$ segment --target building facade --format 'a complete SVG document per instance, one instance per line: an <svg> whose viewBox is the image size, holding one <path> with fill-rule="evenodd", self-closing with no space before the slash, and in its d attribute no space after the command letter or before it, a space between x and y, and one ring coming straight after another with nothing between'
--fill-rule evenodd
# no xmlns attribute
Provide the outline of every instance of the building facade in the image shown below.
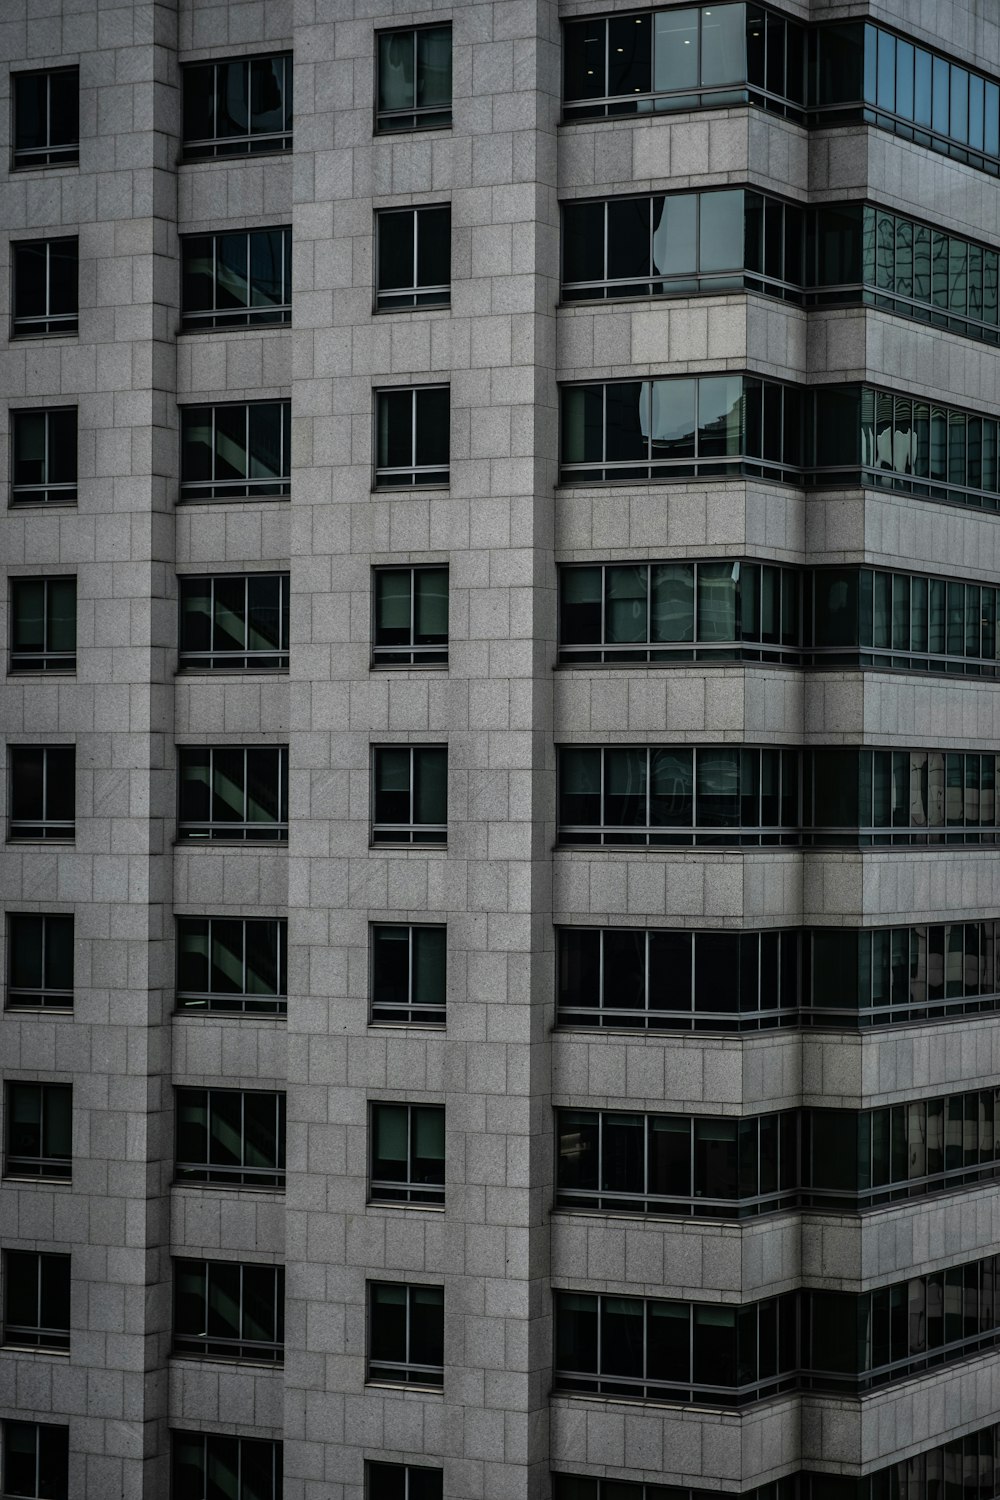
<svg viewBox="0 0 1000 1500"><path fill-rule="evenodd" d="M0 1212L2 1496L176 1500L699 1500L700 1492L774 1500L992 1500L1000 1491L1000 995L997 761L1000 742L1000 19L987 0L784 0L661 7L603 0L461 0L418 11L379 3L9 0L0 19L0 309L0 679L3 1152Z"/></svg>

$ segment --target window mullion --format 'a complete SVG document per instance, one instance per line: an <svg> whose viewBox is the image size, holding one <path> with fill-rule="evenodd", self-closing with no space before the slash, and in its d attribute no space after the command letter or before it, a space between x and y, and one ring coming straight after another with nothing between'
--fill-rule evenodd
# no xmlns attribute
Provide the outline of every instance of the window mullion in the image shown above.
<svg viewBox="0 0 1000 1500"><path fill-rule="evenodd" d="M414 472L413 477L415 478L417 451L417 392L415 388L411 390L411 467Z"/></svg>
<svg viewBox="0 0 1000 1500"><path fill-rule="evenodd" d="M412 269L413 279L412 284L415 294L418 283L418 277L419 255L418 242L420 218L420 209L413 209L413 236Z"/></svg>
<svg viewBox="0 0 1000 1500"><path fill-rule="evenodd" d="M409 571L410 591L410 600L409 623L410 638L409 642L411 649L415 646L415 627L416 605L415 599L416 585L416 569L411 568Z"/></svg>

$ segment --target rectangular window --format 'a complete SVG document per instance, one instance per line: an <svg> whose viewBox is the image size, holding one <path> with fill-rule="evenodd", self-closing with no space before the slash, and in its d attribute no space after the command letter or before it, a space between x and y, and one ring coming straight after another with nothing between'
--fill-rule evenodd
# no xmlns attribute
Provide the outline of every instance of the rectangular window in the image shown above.
<svg viewBox="0 0 1000 1500"><path fill-rule="evenodd" d="M443 1205L445 1193L445 1153L444 1110L443 1106L424 1106L389 1103L373 1103L370 1107L370 1201L418 1205Z"/></svg>
<svg viewBox="0 0 1000 1500"><path fill-rule="evenodd" d="M448 571L446 567L426 567L404 568L387 567L374 569L374 599L373 662L376 666L399 665L411 666L445 664L448 659Z"/></svg>
<svg viewBox="0 0 1000 1500"><path fill-rule="evenodd" d="M375 471L375 487L447 486L449 482L450 440L450 388L446 386L413 386L400 389L375 391L376 454Z"/></svg>
<svg viewBox="0 0 1000 1500"><path fill-rule="evenodd" d="M216 1434L174 1431L172 1435L172 1500L283 1500L283 1454L281 1442Z"/></svg>
<svg viewBox="0 0 1000 1500"><path fill-rule="evenodd" d="M9 1082L7 1086L6 1109L7 1127L5 1161L5 1175L9 1177L25 1177L67 1181L71 1180L72 1140L72 1089L69 1085Z"/></svg>
<svg viewBox="0 0 1000 1500"><path fill-rule="evenodd" d="M10 673L70 672L76 669L76 607L77 585L75 577L11 579Z"/></svg>
<svg viewBox="0 0 1000 1500"><path fill-rule="evenodd" d="M54 505L75 504L77 499L77 408L36 409L12 411L13 455L11 504L15 506L49 504Z"/></svg>
<svg viewBox="0 0 1000 1500"><path fill-rule="evenodd" d="M75 839L75 748L71 746L50 746L38 747L10 746L9 751L9 767L10 808L8 836L11 841L66 841Z"/></svg>
<svg viewBox="0 0 1000 1500"><path fill-rule="evenodd" d="M452 121L452 29L450 25L377 32L375 132L379 133L449 127Z"/></svg>
<svg viewBox="0 0 1000 1500"><path fill-rule="evenodd" d="M418 1466L368 1461L366 1465L366 1481L365 1500L443 1500L443 1470Z"/></svg>
<svg viewBox="0 0 1000 1500"><path fill-rule="evenodd" d="M16 74L12 77L14 121L13 168L34 168L73 164L79 161L79 68L70 68Z"/></svg>
<svg viewBox="0 0 1000 1500"><path fill-rule="evenodd" d="M188 840L286 841L288 834L288 752L287 746L227 746L205 747L178 747L179 793L178 838Z"/></svg>
<svg viewBox="0 0 1000 1500"><path fill-rule="evenodd" d="M181 406L181 499L230 499L285 496L290 495L290 401L260 401L212 406Z"/></svg>
<svg viewBox="0 0 1000 1500"><path fill-rule="evenodd" d="M288 671L289 656L289 605L290 583L288 574L251 573L213 576L182 576L179 580L180 628L179 667L193 671Z"/></svg>
<svg viewBox="0 0 1000 1500"><path fill-rule="evenodd" d="M395 1283L369 1282L367 1380L396 1384L438 1387L443 1386L443 1355L444 1293L441 1287Z"/></svg>
<svg viewBox="0 0 1000 1500"><path fill-rule="evenodd" d="M284 1269L276 1266L232 1262L179 1259L174 1260L174 1353L213 1359L233 1359L279 1364L283 1361L284 1325Z"/></svg>
<svg viewBox="0 0 1000 1500"><path fill-rule="evenodd" d="M26 1500L68 1500L68 1427L6 1420L3 1424L3 1495Z"/></svg>
<svg viewBox="0 0 1000 1500"><path fill-rule="evenodd" d="M390 746L374 748L372 768L373 792L372 843L443 845L447 842L447 748L442 746L423 747Z"/></svg>
<svg viewBox="0 0 1000 1500"><path fill-rule="evenodd" d="M12 337L22 337L59 334L74 335L78 332L78 241L76 237L12 243L13 316Z"/></svg>
<svg viewBox="0 0 1000 1500"><path fill-rule="evenodd" d="M283 919L202 917L178 917L177 922L177 1006L181 1010L220 1013L284 1014L287 1009L287 921Z"/></svg>
<svg viewBox="0 0 1000 1500"><path fill-rule="evenodd" d="M9 1347L40 1350L68 1350L70 1346L70 1255L7 1250L4 1255L4 1344Z"/></svg>
<svg viewBox="0 0 1000 1500"><path fill-rule="evenodd" d="M271 1091L179 1088L176 1092L176 1177L179 1182L205 1182L214 1184L266 1188L283 1187L285 1182L285 1094Z"/></svg>
<svg viewBox="0 0 1000 1500"><path fill-rule="evenodd" d="M73 917L67 915L10 912L7 918L7 983L6 1004L10 1008L70 1010L73 1005L74 969Z"/></svg>
<svg viewBox="0 0 1000 1500"><path fill-rule="evenodd" d="M444 1026L446 1012L446 929L444 925L428 926L411 926L396 924L374 924L371 931L370 972L371 1019L374 1024Z"/></svg>
<svg viewBox="0 0 1000 1500"><path fill-rule="evenodd" d="M187 330L291 323L291 231L290 227L182 237L182 328Z"/></svg>
<svg viewBox="0 0 1000 1500"><path fill-rule="evenodd" d="M384 311L433 306L447 306L450 302L451 278L451 209L449 204L380 210L376 214L376 308Z"/></svg>
<svg viewBox="0 0 1000 1500"><path fill-rule="evenodd" d="M183 67L183 153L185 160L291 150L292 138L292 54L274 55L190 64Z"/></svg>

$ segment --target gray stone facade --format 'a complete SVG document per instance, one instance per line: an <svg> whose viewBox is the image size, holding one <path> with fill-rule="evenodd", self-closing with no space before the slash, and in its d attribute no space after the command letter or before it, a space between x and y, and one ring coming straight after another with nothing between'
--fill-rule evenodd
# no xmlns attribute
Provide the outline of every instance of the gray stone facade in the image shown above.
<svg viewBox="0 0 1000 1500"><path fill-rule="evenodd" d="M1000 1241L1000 1189L994 1183L856 1216L788 1213L743 1223L554 1212L554 1107L662 1110L716 1116L820 1106L863 1109L1000 1083L998 1017L854 1033L600 1034L554 1028L556 926L716 929L970 921L1000 916L996 849L557 849L555 747L568 744L917 745L988 751L1000 742L997 681L774 666L556 668L556 563L723 557L816 565L855 562L1000 582L1000 519L887 491L814 492L751 478L614 486L558 485L559 382L735 370L797 382L869 382L1000 413L997 350L870 309L809 311L751 294L560 306L559 203L621 193L749 184L802 203L863 197L994 244L1000 231L1000 188L986 174L864 125L816 131L750 107L560 124L562 20L637 8L630 0L460 0L423 9L346 0L4 0L0 24L0 427L0 654L7 663L10 582L44 574L78 579L77 673L0 680L0 768L17 745L76 745L76 843L0 845L0 911L74 915L75 1001L72 1014L0 1014L3 1081L73 1084L73 1181L0 1183L2 1248L72 1255L70 1352L3 1351L0 1419L69 1425L71 1496L166 1500L172 1429L283 1440L285 1500L363 1500L366 1460L442 1467L446 1500L549 1500L552 1471L738 1493L802 1470L861 1476L1000 1419L998 1357L988 1352L860 1397L793 1394L733 1411L552 1393L553 1288L740 1303L804 1286L859 1292L991 1254ZM283 1264L286 1275L285 1366L172 1358L172 1259ZM281 570L292 575L289 674L177 674L178 577ZM295 55L294 147L289 153L182 162L180 69L186 63L285 51ZM294 237L293 327L180 332L180 235L289 224ZM175 1012L175 919L194 915L288 917L288 1019ZM173 1183L175 1087L281 1089L288 1095L287 1191ZM289 745L288 846L175 844L178 745ZM291 498L178 504L180 404L291 398ZM453 24L453 128L373 137L374 31L444 21ZM451 307L373 314L373 216L379 209L444 202L452 209ZM368 1113L371 1100L445 1105L447 1170L444 1210L368 1203ZM444 1381L440 1392L366 1383L366 1282L444 1286ZM371 668L371 569L389 563L449 567L449 661L440 669ZM447 1027L442 1032L369 1024L371 924L447 925ZM373 390L450 384L450 486L373 491ZM372 746L448 746L448 840L444 850L370 844ZM1000 32L992 6L973 0L784 0L785 13L813 22L867 14L966 63L1000 74ZM73 64L80 67L80 165L9 171L11 73ZM10 411L69 405L79 409L79 498L76 508L9 509ZM8 340L12 240L79 237L79 337Z"/></svg>

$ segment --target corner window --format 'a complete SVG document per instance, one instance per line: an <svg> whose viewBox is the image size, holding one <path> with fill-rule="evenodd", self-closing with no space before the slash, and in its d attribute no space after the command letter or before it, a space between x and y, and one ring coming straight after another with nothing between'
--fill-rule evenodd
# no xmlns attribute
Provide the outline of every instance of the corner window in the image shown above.
<svg viewBox="0 0 1000 1500"><path fill-rule="evenodd" d="M377 33L377 96L375 129L377 133L446 127L452 124L452 27L448 25Z"/></svg>
<svg viewBox="0 0 1000 1500"><path fill-rule="evenodd" d="M172 1500L247 1500L283 1500L283 1450L281 1442L213 1434L175 1431L172 1435Z"/></svg>
<svg viewBox="0 0 1000 1500"><path fill-rule="evenodd" d="M176 1095L176 1180L248 1187L283 1187L285 1182L285 1094L271 1091L179 1088Z"/></svg>
<svg viewBox="0 0 1000 1500"><path fill-rule="evenodd" d="M178 748L179 790L178 837L185 840L286 841L288 834L288 747L277 746L259 747L222 746Z"/></svg>
<svg viewBox="0 0 1000 1500"><path fill-rule="evenodd" d="M376 215L376 307L383 311L449 304L451 281L451 208L445 205L378 211Z"/></svg>
<svg viewBox="0 0 1000 1500"><path fill-rule="evenodd" d="M375 1024L443 1026L445 1022L446 992L446 929L443 925L419 926L376 924L371 929L370 980L371 1020Z"/></svg>
<svg viewBox="0 0 1000 1500"><path fill-rule="evenodd" d="M185 406L181 408L181 499L232 499L283 496L290 494L290 401L263 401L212 406Z"/></svg>
<svg viewBox="0 0 1000 1500"><path fill-rule="evenodd" d="M67 1181L71 1180L72 1138L72 1089L68 1085L12 1082L7 1085L6 1111L7 1123L5 1175L9 1177L25 1177Z"/></svg>
<svg viewBox="0 0 1000 1500"><path fill-rule="evenodd" d="M184 576L179 579L180 617L179 667L193 671L235 670L250 671L288 671L289 602L289 574L252 573L201 577Z"/></svg>
<svg viewBox="0 0 1000 1500"><path fill-rule="evenodd" d="M3 1426L3 1495L23 1500L65 1500L68 1495L68 1427L15 1421L4 1421Z"/></svg>
<svg viewBox="0 0 1000 1500"><path fill-rule="evenodd" d="M14 673L69 672L76 669L76 604L77 586L75 578L54 577L49 579L11 579L10 671Z"/></svg>
<svg viewBox="0 0 1000 1500"><path fill-rule="evenodd" d="M12 1008L67 1010L73 1007L74 968L73 916L38 913L7 913L7 1007Z"/></svg>
<svg viewBox="0 0 1000 1500"><path fill-rule="evenodd" d="M13 168L33 168L73 164L79 160L79 68L71 68L17 74L13 76L14 137Z"/></svg>
<svg viewBox="0 0 1000 1500"><path fill-rule="evenodd" d="M186 330L290 323L291 319L291 228L280 228L181 237L182 268L182 328Z"/></svg>
<svg viewBox="0 0 1000 1500"><path fill-rule="evenodd" d="M191 64L183 66L183 153L185 160L291 150L292 138L292 54L277 55Z"/></svg>
<svg viewBox="0 0 1000 1500"><path fill-rule="evenodd" d="M177 1006L181 1010L220 1013L284 1014L287 1008L287 921L283 919L205 917L178 917L177 922Z"/></svg>
<svg viewBox="0 0 1000 1500"><path fill-rule="evenodd" d="M75 335L78 330L78 239L70 238L12 243L13 315L12 337L48 335Z"/></svg>
<svg viewBox="0 0 1000 1500"><path fill-rule="evenodd" d="M447 842L447 748L442 746L426 747L377 747L373 754L373 823L372 838L374 843L440 845Z"/></svg>
<svg viewBox="0 0 1000 1500"><path fill-rule="evenodd" d="M11 412L13 434L12 505L75 504L77 499L77 408L36 409Z"/></svg>
<svg viewBox="0 0 1000 1500"><path fill-rule="evenodd" d="M366 1500L443 1500L443 1470L419 1466L373 1462L366 1463Z"/></svg>
<svg viewBox="0 0 1000 1500"><path fill-rule="evenodd" d="M4 1318L3 1341L7 1347L38 1350L68 1350L70 1346L70 1255L14 1251L8 1250L4 1256Z"/></svg>
<svg viewBox="0 0 1000 1500"><path fill-rule="evenodd" d="M281 1267L223 1261L174 1260L174 1353L212 1359L231 1359L280 1364L283 1359L284 1327L284 1271Z"/></svg>
<svg viewBox="0 0 1000 1500"><path fill-rule="evenodd" d="M390 390L380 390L375 393L376 445L375 488L407 487L421 485L442 487L449 483L450 436L450 390L448 386L421 386Z"/></svg>
<svg viewBox="0 0 1000 1500"><path fill-rule="evenodd" d="M372 1282L369 1285L368 1380L395 1384L440 1387L443 1383L443 1331L444 1293L441 1287Z"/></svg>
<svg viewBox="0 0 1000 1500"><path fill-rule="evenodd" d="M445 1192L445 1144L443 1107L385 1103L373 1103L370 1110L370 1201L417 1205L443 1205Z"/></svg>
<svg viewBox="0 0 1000 1500"><path fill-rule="evenodd" d="M376 568L374 575L374 628L373 665L378 666L401 665L433 665L446 663L448 659L448 569L440 567L393 568Z"/></svg>
<svg viewBox="0 0 1000 1500"><path fill-rule="evenodd" d="M75 748L63 746L29 747L13 746L9 748L10 796L9 838L14 841L72 840L75 836Z"/></svg>

